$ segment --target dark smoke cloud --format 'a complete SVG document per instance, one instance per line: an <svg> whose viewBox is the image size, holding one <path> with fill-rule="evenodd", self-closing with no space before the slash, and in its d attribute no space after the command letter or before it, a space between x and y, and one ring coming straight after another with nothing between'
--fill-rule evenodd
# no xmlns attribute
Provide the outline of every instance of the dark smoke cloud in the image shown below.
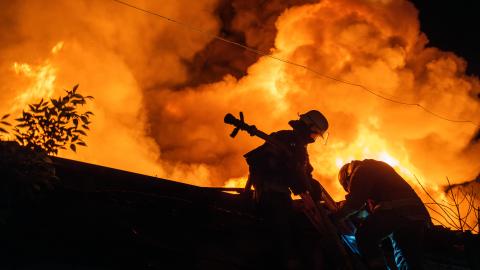
<svg viewBox="0 0 480 270"><path fill-rule="evenodd" d="M277 19L286 9L296 6L317 2L316 0L278 0L270 1L248 0L235 0L233 1L220 1L220 2L215 12L219 19L221 24L219 34L223 38L246 45L256 50L268 53L274 46L274 42L277 32L275 25ZM175 86L178 88L216 82L220 80L227 74L231 75L238 79L246 75L247 68L258 60L260 56L250 51L248 51L240 47L236 47L216 39L208 43L204 49L196 53L194 57L191 61L185 61L188 71L189 77L187 81L183 84Z"/></svg>
<svg viewBox="0 0 480 270"><path fill-rule="evenodd" d="M240 149L231 150L231 145L224 145L218 141L226 134L221 115L215 114L219 111L227 112L232 110L234 106L230 104L212 104L213 112L203 104L195 105L195 101L182 101L181 110L188 113L174 116L171 109L177 97L171 90L188 92L205 90L209 84L220 82L226 75L239 79L246 75L249 67L260 59L260 55L218 40L213 39L201 50L195 53L192 59L183 60L188 76L185 81L174 84L156 85L147 94L146 101L150 122L156 124L151 126L150 134L160 148L162 153L161 158L163 163L179 164L200 164L212 168L210 177L214 179L224 179L233 175L240 175L246 170ZM285 10L294 6L317 2L313 0L279 0L269 1L247 0L237 0L233 1L220 1L215 11L215 15L219 18L220 23L218 35L229 40L243 44L260 51L269 52L274 48L274 41L277 34L276 21ZM196 136L198 129L205 131L205 136ZM210 125L202 127L202 122L206 122ZM250 99L250 103L257 102Z"/></svg>
<svg viewBox="0 0 480 270"><path fill-rule="evenodd" d="M457 157L473 134L470 127L462 127L434 118L422 111L410 109L370 96L360 89L317 78L295 67L264 58L249 58L251 54L228 44L212 41L185 63L188 76L184 82L170 87L157 88L147 93L146 103L152 125L150 134L161 148L161 161L174 164L201 165L206 167L212 179L224 180L245 175L246 169L241 155L256 144L247 140L228 142L228 131L222 122L224 113L244 110L255 118L251 121L268 132L281 127L298 112L314 108L323 109L332 121L332 133L336 132L334 140L351 143L359 138L362 132L379 134L376 140L388 142L395 156L400 150L408 154L409 161L439 181L446 175L457 175L466 169L432 170L431 160L425 158L426 153L433 153L440 158L438 164L450 163L452 159L464 162L469 174L474 170L467 157ZM419 30L418 11L408 1L324 1L314 4L300 2L294 7L284 1L237 1L221 4L216 10L216 16L220 19L219 34L227 38L242 42L254 48L272 52L327 74L363 84L392 96L408 102L419 102L439 113L461 119L470 119L478 107L467 94L477 87L478 80L464 76L466 64L463 59L437 49L426 47L428 40ZM332 149L319 164L326 163L338 154ZM445 106L452 95L459 99L453 105ZM411 119L429 124L414 124ZM450 134L459 134L452 142Z"/></svg>

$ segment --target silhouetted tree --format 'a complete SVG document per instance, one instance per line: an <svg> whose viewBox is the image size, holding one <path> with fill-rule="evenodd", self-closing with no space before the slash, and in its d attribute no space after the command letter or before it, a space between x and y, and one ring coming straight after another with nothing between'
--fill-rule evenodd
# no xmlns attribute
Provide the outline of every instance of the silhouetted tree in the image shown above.
<svg viewBox="0 0 480 270"><path fill-rule="evenodd" d="M16 141L0 141L0 223L5 222L17 205L28 202L33 202L46 196L60 182L55 173L55 167L52 160L48 155L56 155L59 149L64 149L68 146L71 150L76 151L77 146L87 146L83 139L89 129L90 117L93 113L89 111L80 112L78 107L86 104L88 99L94 99L90 96L83 96L77 92L78 86L77 84L63 96L45 101L41 99L38 103L29 104L27 109L23 111L21 117L14 119L17 123L13 126L6 120L11 116L7 114L0 118L0 134L12 135Z"/></svg>
<svg viewBox="0 0 480 270"><path fill-rule="evenodd" d="M27 109L23 111L21 117L14 119L18 122L13 128L13 134L16 140L20 145L32 150L39 150L44 151L48 154L57 155L59 149L65 149L68 147L75 152L78 146L87 146L83 139L89 129L90 116L94 114L90 111L80 112L77 105L85 105L89 99L93 99L93 96L83 96L77 92L78 85L76 85L70 90L66 90L66 95L58 97L57 99L51 99L46 101L42 98L38 103L33 104L29 104ZM10 133L5 129L11 125L6 119L10 116L7 114L0 119L0 133Z"/></svg>

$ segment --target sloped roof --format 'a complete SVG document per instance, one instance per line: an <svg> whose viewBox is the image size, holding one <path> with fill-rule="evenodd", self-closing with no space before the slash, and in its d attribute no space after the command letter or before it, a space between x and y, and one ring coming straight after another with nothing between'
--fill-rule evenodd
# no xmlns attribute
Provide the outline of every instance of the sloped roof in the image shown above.
<svg viewBox="0 0 480 270"><path fill-rule="evenodd" d="M244 194L231 194L222 192L222 188L206 188L66 159L53 158L56 173L63 183L53 191L40 199L17 206L9 220L4 224L1 236L5 244L0 247L0 253L6 256L0 263L0 268L32 266L28 269L164 269L168 268L183 269L268 269L277 254L269 254L272 247L271 239L265 238L269 229L256 213L254 206ZM441 247L430 255L429 263L436 269L468 269L468 258L477 258L467 253L478 254L478 238L469 237L468 252L454 255L455 249ZM302 213L295 215L297 235L295 247L305 258L317 256L312 247L313 240L322 241ZM446 239L453 234L447 233Z"/></svg>

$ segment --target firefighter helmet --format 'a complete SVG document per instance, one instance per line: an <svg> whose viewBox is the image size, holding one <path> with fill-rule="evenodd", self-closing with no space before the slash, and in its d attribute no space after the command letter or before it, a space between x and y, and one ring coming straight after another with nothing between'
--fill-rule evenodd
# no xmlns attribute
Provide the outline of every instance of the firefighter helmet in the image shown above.
<svg viewBox="0 0 480 270"><path fill-rule="evenodd" d="M311 110L303 114L300 114L300 121L304 122L311 132L312 133L317 134L322 137L327 130L328 128L328 122L326 118L323 114L316 110Z"/></svg>
<svg viewBox="0 0 480 270"><path fill-rule="evenodd" d="M349 192L351 179L352 175L362 162L363 161L358 160L354 160L350 162L343 165L340 170L338 176L339 183L340 183L346 192Z"/></svg>
<svg viewBox="0 0 480 270"><path fill-rule="evenodd" d="M341 168L338 174L338 180L346 192L348 192L348 188L350 181L350 176L351 176L349 172L350 163L345 163Z"/></svg>

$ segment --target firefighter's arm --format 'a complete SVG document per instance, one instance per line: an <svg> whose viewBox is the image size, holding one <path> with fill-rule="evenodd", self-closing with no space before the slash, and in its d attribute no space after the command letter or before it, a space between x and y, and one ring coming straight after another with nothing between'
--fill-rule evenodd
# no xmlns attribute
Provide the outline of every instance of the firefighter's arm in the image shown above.
<svg viewBox="0 0 480 270"><path fill-rule="evenodd" d="M335 213L332 214L332 218L336 219L337 220L342 220L352 215L362 208L362 206L358 207L358 208L350 203L348 203L348 196L347 199L344 204L340 207L338 209Z"/></svg>
<svg viewBox="0 0 480 270"><path fill-rule="evenodd" d="M319 182L316 180L312 178L310 178L310 181L311 195L314 201L320 201L322 196L322 192L323 192L322 188Z"/></svg>
<svg viewBox="0 0 480 270"><path fill-rule="evenodd" d="M302 199L304 210L312 213L316 211L316 205L314 201L311 196L311 194L307 191L306 191L299 194Z"/></svg>
<svg viewBox="0 0 480 270"><path fill-rule="evenodd" d="M312 177L313 166L312 168L307 155L306 161L302 162L297 162L297 160L293 160L294 167L292 168L295 176L295 180L292 184L292 190L294 194L299 195L308 192L314 201L320 200L322 190L319 183Z"/></svg>

